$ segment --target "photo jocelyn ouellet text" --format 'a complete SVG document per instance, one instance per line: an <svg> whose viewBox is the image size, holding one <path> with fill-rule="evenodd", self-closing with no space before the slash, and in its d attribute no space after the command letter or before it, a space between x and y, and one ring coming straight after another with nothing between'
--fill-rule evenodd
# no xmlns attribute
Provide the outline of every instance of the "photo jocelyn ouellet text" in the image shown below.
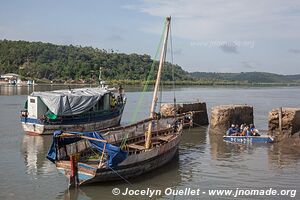
<svg viewBox="0 0 300 200"><path fill-rule="evenodd" d="M126 188L121 191L121 189L117 188L112 189L112 194L118 196L116 195L125 196L146 196L150 198L156 196L206 196L204 195L213 196L229 196L233 197L248 196L284 196L293 198L296 197L296 189L276 189L272 188L264 189L243 189L239 188L231 189L211 189L203 190L199 188L188 188L190 187L178 189L176 188L169 187L164 189L153 189L149 188L143 189L136 189Z"/></svg>

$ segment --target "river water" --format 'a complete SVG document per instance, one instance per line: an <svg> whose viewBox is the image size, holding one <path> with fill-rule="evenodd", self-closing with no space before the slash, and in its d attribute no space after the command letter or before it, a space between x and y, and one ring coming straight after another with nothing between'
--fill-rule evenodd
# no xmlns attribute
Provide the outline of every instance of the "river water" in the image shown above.
<svg viewBox="0 0 300 200"><path fill-rule="evenodd" d="M111 193L113 188L119 188L121 192L125 192L126 188L133 189L146 189L161 190L162 194L153 198L158 199L232 199L234 196L212 196L208 195L209 190L218 189L231 189L235 191L237 187L241 189L282 190L300 190L300 156L299 149L276 144L254 145L241 145L222 142L222 136L210 133L209 127L205 126L185 130L178 154L171 162L155 171L130 180L130 184L123 181L92 185L75 190L67 190L68 183L65 177L57 172L54 164L44 158L51 142L51 136L28 136L23 133L19 121L19 112L23 107L27 95L33 91L41 91L62 88L53 86L20 87L1 85L0 90L0 150L1 154L0 171L0 199L125 199L147 199L147 196L115 196ZM254 105L255 123L258 129L267 129L267 117L269 111L280 106L289 107L299 107L300 87L183 87L178 87L176 91L177 102L185 102L197 100L207 102L208 112L212 106L232 103ZM126 124L133 120L133 113L137 112L138 119L146 117L149 111L152 92L147 92L143 95L139 92L141 88L126 88L128 100L124 113L122 123ZM199 189L204 192L197 196L176 196L164 194L165 188L176 189ZM294 195L260 196L238 196L234 199L293 199L299 199L299 194ZM167 88L163 95L163 101L167 102L173 100L173 91ZM137 108L138 98L144 97L142 108Z"/></svg>

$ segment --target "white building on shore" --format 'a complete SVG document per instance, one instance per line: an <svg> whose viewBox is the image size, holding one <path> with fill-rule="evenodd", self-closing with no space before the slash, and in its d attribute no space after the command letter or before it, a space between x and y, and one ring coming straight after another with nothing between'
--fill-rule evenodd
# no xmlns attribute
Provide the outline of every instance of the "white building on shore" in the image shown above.
<svg viewBox="0 0 300 200"><path fill-rule="evenodd" d="M6 73L8 74L4 74L0 76L0 82L2 83L6 83L14 85L21 81L18 74L12 73Z"/></svg>

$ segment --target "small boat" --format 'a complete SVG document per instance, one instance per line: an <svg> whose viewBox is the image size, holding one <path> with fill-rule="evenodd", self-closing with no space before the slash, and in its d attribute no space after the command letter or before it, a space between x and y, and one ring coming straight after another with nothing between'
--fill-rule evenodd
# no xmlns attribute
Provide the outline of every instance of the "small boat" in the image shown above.
<svg viewBox="0 0 300 200"><path fill-rule="evenodd" d="M70 179L70 186L76 186L96 182L102 182L118 180L127 180L129 178L135 177L160 167L170 161L175 155L178 149L182 133L184 116L175 116L163 117L155 112L158 96L158 92L163 63L165 59L167 46L167 40L170 27L170 22L171 18L167 17L164 35L164 39L153 96L150 112L150 117L141 121L126 126L107 129L100 132L66 132L58 131L54 133L53 142L49 151L47 158L56 164L57 170Z"/></svg>
<svg viewBox="0 0 300 200"><path fill-rule="evenodd" d="M274 142L274 138L273 138L270 136L223 136L223 140L227 142L238 143L270 143Z"/></svg>
<svg viewBox="0 0 300 200"><path fill-rule="evenodd" d="M179 144L182 132L182 124L176 123L174 118L159 120L149 119L124 127L119 127L115 130L107 128L106 133L94 132L62 132L58 131L54 133L53 141L47 157L50 161L54 162L59 172L69 178L70 187L77 185L85 185L90 183L112 181L132 178L155 169L169 162L175 155L178 149ZM145 146L145 136L146 128L149 124L153 124L152 136L151 141L151 146L147 149ZM168 126L173 123L175 126ZM128 137L123 137L128 134Z"/></svg>
<svg viewBox="0 0 300 200"><path fill-rule="evenodd" d="M52 134L56 130L81 131L86 131L99 130L111 127L118 126L120 123L126 101L126 97L123 93L122 87L119 89L119 93L117 95L112 89L102 86L92 88L86 88L40 92L34 92L30 95L29 95L25 104L25 110L21 110L21 121L23 129L27 134L34 135Z"/></svg>
<svg viewBox="0 0 300 200"><path fill-rule="evenodd" d="M17 80L9 80L8 83L8 85L16 85L17 84Z"/></svg>

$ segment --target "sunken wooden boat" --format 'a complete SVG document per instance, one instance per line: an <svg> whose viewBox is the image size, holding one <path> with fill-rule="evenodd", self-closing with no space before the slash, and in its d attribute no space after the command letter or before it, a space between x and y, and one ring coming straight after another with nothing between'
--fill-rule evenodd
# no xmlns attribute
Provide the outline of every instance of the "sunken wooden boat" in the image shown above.
<svg viewBox="0 0 300 200"><path fill-rule="evenodd" d="M274 138L270 136L223 136L223 140L227 142L237 143L241 143L245 144L250 143L272 143L274 142Z"/></svg>
<svg viewBox="0 0 300 200"><path fill-rule="evenodd" d="M152 101L149 118L139 122L123 127L119 127L103 130L100 132L71 132L55 131L53 138L53 142L49 151L47 158L56 164L57 169L70 179L70 186L87 184L94 182L101 182L117 180L121 179L126 180L158 168L171 160L177 151L181 139L183 123L183 118L176 115L165 118L156 113L156 107L158 99L158 93L163 65L166 56L167 40L169 34L171 18L167 16L164 33L164 38ZM174 103L177 102L174 95Z"/></svg>

